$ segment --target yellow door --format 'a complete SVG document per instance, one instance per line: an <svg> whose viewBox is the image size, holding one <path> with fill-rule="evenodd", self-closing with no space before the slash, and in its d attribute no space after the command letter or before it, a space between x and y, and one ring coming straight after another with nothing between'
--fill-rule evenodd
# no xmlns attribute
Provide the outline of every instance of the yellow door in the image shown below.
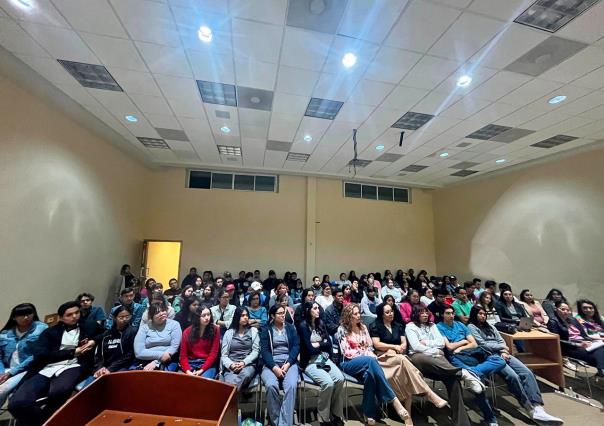
<svg viewBox="0 0 604 426"><path fill-rule="evenodd" d="M146 278L153 278L158 282L163 284L164 291L168 288L168 283L171 278L175 278L180 281L178 276L179 272L182 242L178 241L161 241L145 240L143 257L146 274Z"/></svg>

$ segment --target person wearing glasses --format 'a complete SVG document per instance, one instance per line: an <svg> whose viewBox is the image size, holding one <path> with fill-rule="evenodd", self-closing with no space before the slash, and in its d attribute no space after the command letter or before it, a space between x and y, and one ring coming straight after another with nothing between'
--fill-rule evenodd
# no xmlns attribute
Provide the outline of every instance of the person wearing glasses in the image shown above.
<svg viewBox="0 0 604 426"><path fill-rule="evenodd" d="M218 302L218 305L213 306L210 308L214 322L215 324L219 326L221 331L222 336L230 326L233 318L236 307L230 304L229 303L231 297L228 292L224 289L220 289L217 293L216 297Z"/></svg>
<svg viewBox="0 0 604 426"><path fill-rule="evenodd" d="M274 426L293 426L293 416L298 378L298 369L297 360L300 350L300 341L295 327L285 321L286 309L279 305L275 305L269 310L270 323L262 329L260 336L261 357L263 364L261 378L266 388L267 407L270 424ZM279 392L280 387L285 392L282 401Z"/></svg>

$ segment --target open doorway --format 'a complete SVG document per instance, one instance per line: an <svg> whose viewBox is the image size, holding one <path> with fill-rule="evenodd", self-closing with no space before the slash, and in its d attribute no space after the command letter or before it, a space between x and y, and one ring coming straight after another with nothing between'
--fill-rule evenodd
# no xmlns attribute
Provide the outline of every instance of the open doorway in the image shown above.
<svg viewBox="0 0 604 426"><path fill-rule="evenodd" d="M176 278L180 283L179 274L181 257L182 241L145 240L143 248L143 271L145 278L153 278L158 282L163 284L164 289L168 289L168 283L171 278Z"/></svg>

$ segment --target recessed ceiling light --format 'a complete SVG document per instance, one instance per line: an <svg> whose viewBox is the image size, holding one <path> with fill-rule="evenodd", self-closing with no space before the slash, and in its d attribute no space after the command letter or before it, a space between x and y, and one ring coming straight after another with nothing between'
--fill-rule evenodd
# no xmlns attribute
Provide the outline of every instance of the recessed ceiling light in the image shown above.
<svg viewBox="0 0 604 426"><path fill-rule="evenodd" d="M132 115L126 115L125 118L127 121L132 122L134 123L138 121L138 118L136 116Z"/></svg>
<svg viewBox="0 0 604 426"><path fill-rule="evenodd" d="M201 26L198 31L198 36L201 41L205 43L208 43L212 41L212 31L209 27L205 26Z"/></svg>
<svg viewBox="0 0 604 426"><path fill-rule="evenodd" d="M465 87L469 86L472 81L472 77L468 75L463 75L458 79L457 84L458 87Z"/></svg>
<svg viewBox="0 0 604 426"><path fill-rule="evenodd" d="M226 134L230 133L231 129L227 126L224 126L220 128L221 131Z"/></svg>
<svg viewBox="0 0 604 426"><path fill-rule="evenodd" d="M385 149L385 146L380 144L379 146L378 144L375 148L376 150L381 151Z"/></svg>
<svg viewBox="0 0 604 426"><path fill-rule="evenodd" d="M250 102L254 104L256 104L260 103L261 99L257 96L253 96L250 98Z"/></svg>
<svg viewBox="0 0 604 426"><path fill-rule="evenodd" d="M13 3L18 6L24 8L30 8L32 7L31 0L12 0L12 4Z"/></svg>
<svg viewBox="0 0 604 426"><path fill-rule="evenodd" d="M553 105L556 104L560 103L567 99L567 96L563 95L557 95L559 96L552 97L552 98L548 100L548 103Z"/></svg>
<svg viewBox="0 0 604 426"><path fill-rule="evenodd" d="M439 156L445 158L443 157L448 157L449 155L449 153L448 152L444 152L439 155Z"/></svg>
<svg viewBox="0 0 604 426"><path fill-rule="evenodd" d="M313 140L312 136L307 134L308 135L306 135L303 137L304 141L309 142L311 142Z"/></svg>
<svg viewBox="0 0 604 426"><path fill-rule="evenodd" d="M498 164L504 163L506 160L504 159L497 159L495 162Z"/></svg>
<svg viewBox="0 0 604 426"><path fill-rule="evenodd" d="M342 59L342 64L347 68L353 67L356 64L357 60L357 56L354 54L349 52L344 55Z"/></svg>

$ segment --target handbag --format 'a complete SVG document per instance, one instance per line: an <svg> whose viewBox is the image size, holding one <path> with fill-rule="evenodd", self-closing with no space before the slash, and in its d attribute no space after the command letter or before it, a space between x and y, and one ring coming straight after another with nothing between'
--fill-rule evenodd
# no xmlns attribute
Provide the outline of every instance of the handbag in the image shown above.
<svg viewBox="0 0 604 426"><path fill-rule="evenodd" d="M514 334L517 332L517 328L514 324L502 322L494 323L494 327L499 331L508 334Z"/></svg>

